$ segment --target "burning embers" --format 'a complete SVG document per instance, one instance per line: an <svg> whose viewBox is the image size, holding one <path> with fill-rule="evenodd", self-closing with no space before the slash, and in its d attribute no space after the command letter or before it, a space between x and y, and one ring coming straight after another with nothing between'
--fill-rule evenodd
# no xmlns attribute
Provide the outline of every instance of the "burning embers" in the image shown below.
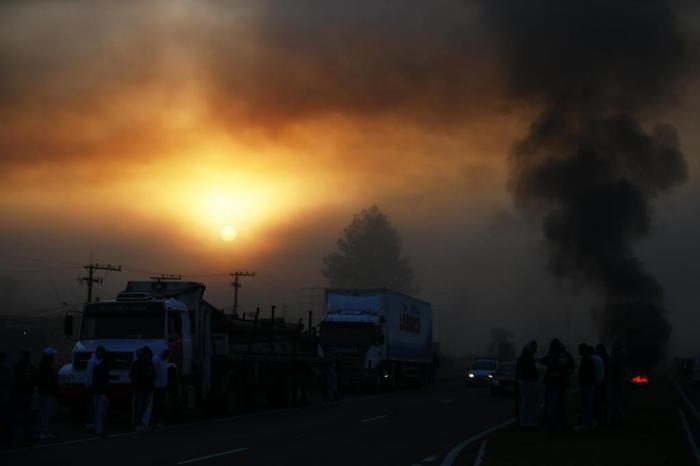
<svg viewBox="0 0 700 466"><path fill-rule="evenodd" d="M635 375L630 381L633 385L638 386L644 386L648 385L649 381L649 380L648 376L644 375Z"/></svg>

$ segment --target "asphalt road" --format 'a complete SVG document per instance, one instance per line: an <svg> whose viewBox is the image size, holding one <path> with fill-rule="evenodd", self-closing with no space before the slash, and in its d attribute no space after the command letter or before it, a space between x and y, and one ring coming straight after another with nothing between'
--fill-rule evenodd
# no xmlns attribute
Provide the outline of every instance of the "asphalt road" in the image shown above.
<svg viewBox="0 0 700 466"><path fill-rule="evenodd" d="M348 397L336 403L247 414L224 419L212 419L168 427L144 433L116 432L105 438L83 437L0 453L0 463L10 466L17 465L175 465L190 464L200 466L235 465L353 465L380 465L385 466L440 465L456 445L512 417L514 410L513 398L490 398L486 389L466 389L462 380L441 381L432 387L372 395ZM478 442L474 442L457 457L453 464L470 464L478 449Z"/></svg>

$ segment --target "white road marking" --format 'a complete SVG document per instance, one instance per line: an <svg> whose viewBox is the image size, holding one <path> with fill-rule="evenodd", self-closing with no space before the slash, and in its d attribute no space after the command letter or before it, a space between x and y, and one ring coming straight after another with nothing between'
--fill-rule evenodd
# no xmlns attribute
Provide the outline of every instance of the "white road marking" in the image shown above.
<svg viewBox="0 0 700 466"><path fill-rule="evenodd" d="M503 422L481 432L469 438L455 446L441 462L441 466L452 466L458 455L464 448L486 436L498 430L511 424L515 421L515 418L511 418Z"/></svg>
<svg viewBox="0 0 700 466"><path fill-rule="evenodd" d="M236 449L218 453L200 457L181 461L176 464L180 465L187 464L205 460L218 457L241 452L248 450L248 448L240 448Z"/></svg>
<svg viewBox="0 0 700 466"><path fill-rule="evenodd" d="M423 463L434 462L438 457L435 455L431 456L430 456L420 461Z"/></svg>
<svg viewBox="0 0 700 466"><path fill-rule="evenodd" d="M440 403L442 404L446 404L451 403L456 401L457 400L453 398L451 399L442 400Z"/></svg>
<svg viewBox="0 0 700 466"><path fill-rule="evenodd" d="M690 446L694 456L697 464L700 465L700 453L697 446L692 434L691 434L686 417L682 409L679 407L679 413L681 418L682 424L686 434L688 442Z"/></svg>
<svg viewBox="0 0 700 466"><path fill-rule="evenodd" d="M688 407L695 417L698 423L700 423L700 415L694 405L689 399L684 392L674 377L673 382L676 389L684 400Z"/></svg>
<svg viewBox="0 0 700 466"><path fill-rule="evenodd" d="M482 463L485 457L485 450L488 439L487 439L483 441L479 450L473 466L480 466Z"/></svg>
<svg viewBox="0 0 700 466"><path fill-rule="evenodd" d="M389 417L388 413L384 415L382 415L369 418L361 420L360 422L363 423L370 422L381 419Z"/></svg>

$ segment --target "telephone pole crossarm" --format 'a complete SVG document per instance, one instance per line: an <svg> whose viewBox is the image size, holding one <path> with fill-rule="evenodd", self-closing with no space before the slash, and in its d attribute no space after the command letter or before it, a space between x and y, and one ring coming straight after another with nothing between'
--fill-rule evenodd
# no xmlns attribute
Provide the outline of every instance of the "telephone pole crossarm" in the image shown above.
<svg viewBox="0 0 700 466"><path fill-rule="evenodd" d="M102 283L103 279L101 278L97 278L93 275L95 270L111 271L122 272L122 266L120 265L103 264L96 263L90 264L82 267L88 271L87 277L81 277L80 281L87 284L87 301L88 303L92 302L92 297L93 285L98 283Z"/></svg>

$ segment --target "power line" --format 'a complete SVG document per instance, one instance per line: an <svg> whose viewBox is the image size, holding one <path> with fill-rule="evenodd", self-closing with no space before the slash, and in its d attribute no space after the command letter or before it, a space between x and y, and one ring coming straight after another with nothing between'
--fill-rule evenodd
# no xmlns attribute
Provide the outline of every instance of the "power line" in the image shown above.
<svg viewBox="0 0 700 466"><path fill-rule="evenodd" d="M0 257L3 257L11 259L25 261L46 263L66 265L75 266L79 267L81 264L74 262L59 260L48 259L17 255L12 254L0 253Z"/></svg>
<svg viewBox="0 0 700 466"><path fill-rule="evenodd" d="M153 280L160 282L164 280L182 280L182 275L176 274L162 274L155 276L151 276L150 279Z"/></svg>

